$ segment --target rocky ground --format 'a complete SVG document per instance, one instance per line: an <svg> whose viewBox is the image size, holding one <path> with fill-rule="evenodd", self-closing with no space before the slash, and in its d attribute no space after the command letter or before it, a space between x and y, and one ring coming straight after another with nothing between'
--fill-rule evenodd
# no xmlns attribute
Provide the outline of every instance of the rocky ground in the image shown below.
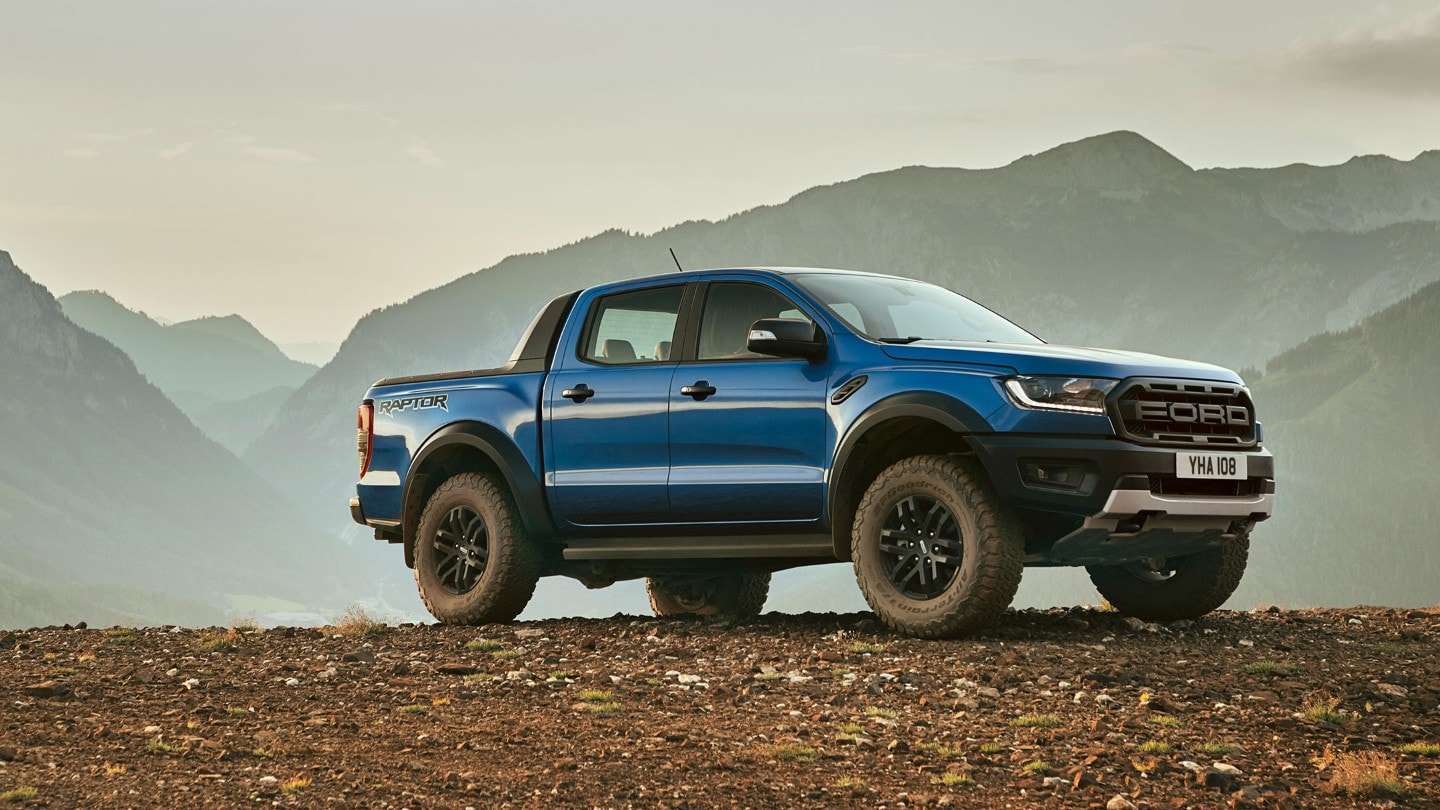
<svg viewBox="0 0 1440 810"><path fill-rule="evenodd" d="M868 615L768 615L746 624L625 617L475 627L375 626L360 616L329 629L44 629L0 634L0 806L406 806L699 806L1270 807L1435 806L1440 803L1440 651L1440 613L1357 607L1350 610L1222 612L1192 623L1149 625L1092 609L1013 613L983 637L947 642L918 641L883 632Z"/></svg>

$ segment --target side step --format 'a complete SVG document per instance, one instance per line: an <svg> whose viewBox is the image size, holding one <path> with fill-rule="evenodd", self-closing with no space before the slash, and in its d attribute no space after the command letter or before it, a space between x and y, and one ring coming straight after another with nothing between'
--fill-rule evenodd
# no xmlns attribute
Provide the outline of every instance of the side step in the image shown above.
<svg viewBox="0 0 1440 810"><path fill-rule="evenodd" d="M706 536L626 538L584 538L568 540L562 556L567 560L642 559L649 560L676 559L734 559L788 557L834 560L833 539L827 534L791 534L787 535Z"/></svg>

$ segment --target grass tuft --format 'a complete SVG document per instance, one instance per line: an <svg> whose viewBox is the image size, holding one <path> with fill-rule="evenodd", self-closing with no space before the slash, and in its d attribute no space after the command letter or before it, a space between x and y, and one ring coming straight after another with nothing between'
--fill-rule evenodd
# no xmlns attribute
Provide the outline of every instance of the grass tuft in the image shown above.
<svg viewBox="0 0 1440 810"><path fill-rule="evenodd" d="M931 783L947 787L955 787L973 784L971 777L967 774L956 772L947 772L937 777L932 777Z"/></svg>
<svg viewBox="0 0 1440 810"><path fill-rule="evenodd" d="M179 750L165 742L162 738L157 736L148 742L146 748L147 752L154 754L171 754Z"/></svg>
<svg viewBox="0 0 1440 810"><path fill-rule="evenodd" d="M312 782L310 779L301 777L294 777L281 784L281 792L292 795L298 793L311 786Z"/></svg>
<svg viewBox="0 0 1440 810"><path fill-rule="evenodd" d="M849 647L849 652L856 654L876 654L884 652L886 649L885 645L861 641L855 641Z"/></svg>
<svg viewBox="0 0 1440 810"><path fill-rule="evenodd" d="M1306 702L1302 708L1302 715L1308 719L1337 725L1342 724L1348 719L1346 713L1338 709L1340 702L1339 698L1316 697Z"/></svg>
<svg viewBox="0 0 1440 810"><path fill-rule="evenodd" d="M984 743L979 748L980 753L987 755L992 755L1000 753L1002 751L1002 747L998 744L994 743Z"/></svg>
<svg viewBox="0 0 1440 810"><path fill-rule="evenodd" d="M116 626L105 631L107 637L113 641L124 643L130 643L135 642L138 638L138 633L134 628L122 626Z"/></svg>
<svg viewBox="0 0 1440 810"><path fill-rule="evenodd" d="M232 630L224 634L207 634L200 637L199 642L202 649L211 652L228 652L235 651L238 647L241 637L237 631Z"/></svg>
<svg viewBox="0 0 1440 810"><path fill-rule="evenodd" d="M1367 797L1383 795L1402 796L1408 792L1408 787L1400 780L1396 763L1384 755L1377 752L1365 752L1356 754L1340 754L1331 767L1331 784L1337 789L1353 797Z"/></svg>
<svg viewBox="0 0 1440 810"><path fill-rule="evenodd" d="M1048 728L1056 726L1059 722L1057 716L1046 714L1026 714L1015 718L1011 721L1010 726L1018 728Z"/></svg>
<svg viewBox="0 0 1440 810"><path fill-rule="evenodd" d="M772 746L768 749L768 753L781 761L807 763L816 761L819 756L818 751L811 747L799 744L784 744Z"/></svg>
<svg viewBox="0 0 1440 810"><path fill-rule="evenodd" d="M1399 753L1417 756L1432 757L1440 756L1440 746L1432 743L1426 743L1416 742L1403 745L1395 750Z"/></svg>
<svg viewBox="0 0 1440 810"><path fill-rule="evenodd" d="M234 706L230 706L225 709L227 715L234 716L244 716L249 714L249 708Z"/></svg>
<svg viewBox="0 0 1440 810"><path fill-rule="evenodd" d="M417 715L429 713L427 707L417 704L413 704L411 705L406 705L399 708L400 713Z"/></svg>
<svg viewBox="0 0 1440 810"><path fill-rule="evenodd" d="M753 680L760 682L768 682L779 681L785 677L782 673L774 672L769 673L758 673L753 676Z"/></svg>
<svg viewBox="0 0 1440 810"><path fill-rule="evenodd" d="M577 699L583 702L606 702L614 700L613 692L608 690L590 689L585 689L579 691L576 695Z"/></svg>
<svg viewBox="0 0 1440 810"><path fill-rule="evenodd" d="M864 732L864 727L858 724L850 723L840 724L838 729L841 734L850 735L856 735Z"/></svg>
<svg viewBox="0 0 1440 810"><path fill-rule="evenodd" d="M38 796L38 792L36 788L29 786L22 786L5 792L0 794L0 801L11 803L19 803L31 800Z"/></svg>
<svg viewBox="0 0 1440 810"><path fill-rule="evenodd" d="M352 605L338 618L330 629L336 634L347 636L373 637L382 635L390 630L390 626L383 621L367 612L364 608L357 605Z"/></svg>
<svg viewBox="0 0 1440 810"><path fill-rule="evenodd" d="M611 701L607 702L591 703L586 706L587 710L592 714L599 716L612 716L620 713L624 711L624 707L621 703Z"/></svg>
<svg viewBox="0 0 1440 810"><path fill-rule="evenodd" d="M1231 753L1235 750L1235 746L1227 743L1216 741L1208 741L1195 746L1193 750L1197 753L1206 755L1212 757L1222 757Z"/></svg>
<svg viewBox="0 0 1440 810"><path fill-rule="evenodd" d="M1300 665L1290 662L1280 662L1268 660L1263 660L1244 664L1241 669L1244 674L1274 676L1290 676L1299 673L1301 669Z"/></svg>
<svg viewBox="0 0 1440 810"><path fill-rule="evenodd" d="M1179 719L1171 715L1157 715L1150 718L1152 724L1164 727L1179 727L1182 723Z"/></svg>
<svg viewBox="0 0 1440 810"><path fill-rule="evenodd" d="M1037 759L1029 762L1022 766L1022 771L1029 773L1040 774L1048 774L1051 770L1051 766L1045 761Z"/></svg>
<svg viewBox="0 0 1440 810"><path fill-rule="evenodd" d="M512 660L520 657L524 654L521 650L513 649L506 649L491 652L492 657L498 660Z"/></svg>
<svg viewBox="0 0 1440 810"><path fill-rule="evenodd" d="M506 645L502 642L495 640L481 638L469 641L465 646L467 650L479 652L492 652L504 649Z"/></svg>
<svg viewBox="0 0 1440 810"><path fill-rule="evenodd" d="M124 764L106 762L103 767L104 773L110 776L122 775L128 772L128 766Z"/></svg>
<svg viewBox="0 0 1440 810"><path fill-rule="evenodd" d="M1153 755L1161 755L1171 753L1173 749L1171 745L1162 741L1154 740L1148 740L1138 746L1138 750L1142 753Z"/></svg>
<svg viewBox="0 0 1440 810"><path fill-rule="evenodd" d="M871 706L865 709L864 714L868 717L886 719L892 720L900 718L900 712L892 709Z"/></svg>
<svg viewBox="0 0 1440 810"><path fill-rule="evenodd" d="M256 748L251 752L253 757L264 759L272 759L274 755L273 751L263 748Z"/></svg>
<svg viewBox="0 0 1440 810"><path fill-rule="evenodd" d="M841 790L850 791L853 793L861 793L868 790L868 785L862 778L848 777L843 777L836 781L835 787Z"/></svg>

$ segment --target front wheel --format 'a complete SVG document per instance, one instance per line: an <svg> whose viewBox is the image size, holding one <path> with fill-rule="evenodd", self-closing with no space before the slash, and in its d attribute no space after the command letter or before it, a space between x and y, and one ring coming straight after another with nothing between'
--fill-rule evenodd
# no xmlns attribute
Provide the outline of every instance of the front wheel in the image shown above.
<svg viewBox="0 0 1440 810"><path fill-rule="evenodd" d="M1241 535L1219 547L1179 557L1115 565L1086 567L1090 578L1102 597L1121 613L1147 621L1172 621L1198 618L1220 607L1235 591L1243 575L1248 557L1249 537Z"/></svg>
<svg viewBox="0 0 1440 810"><path fill-rule="evenodd" d="M889 467L870 485L858 507L852 533L852 554L857 581L869 605L883 623L904 634L927 638L951 637L981 629L996 621L1014 598L1024 566L1023 537L1018 523L1002 508L977 462L957 457L933 455L907 458Z"/></svg>
<svg viewBox="0 0 1440 810"><path fill-rule="evenodd" d="M516 509L504 485L491 476L467 472L446 480L429 499L417 525L415 548L415 576L422 600L435 618L444 624L476 624L511 621L521 612L532 596L541 571L540 549L525 534Z"/></svg>
<svg viewBox="0 0 1440 810"><path fill-rule="evenodd" d="M768 595L771 576L768 572L760 573L735 573L705 578L653 577L647 578L646 587L652 609L657 616L696 615L704 616L721 615L742 618L751 618L759 614Z"/></svg>

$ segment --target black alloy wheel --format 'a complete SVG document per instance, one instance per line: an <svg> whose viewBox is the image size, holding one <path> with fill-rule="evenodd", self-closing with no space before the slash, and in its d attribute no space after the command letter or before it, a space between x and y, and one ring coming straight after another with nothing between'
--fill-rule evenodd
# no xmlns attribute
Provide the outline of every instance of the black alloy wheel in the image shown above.
<svg viewBox="0 0 1440 810"><path fill-rule="evenodd" d="M964 542L959 525L952 510L936 498L926 495L913 495L901 499L890 511L880 531L879 548L885 573L896 590L906 597L917 600L930 600L942 595L958 575L964 556Z"/></svg>
<svg viewBox="0 0 1440 810"><path fill-rule="evenodd" d="M473 589L482 576L489 561L489 534L483 516L469 505L461 505L450 510L437 528L433 541L436 554L434 563L436 576L445 590L453 594L464 594Z"/></svg>

